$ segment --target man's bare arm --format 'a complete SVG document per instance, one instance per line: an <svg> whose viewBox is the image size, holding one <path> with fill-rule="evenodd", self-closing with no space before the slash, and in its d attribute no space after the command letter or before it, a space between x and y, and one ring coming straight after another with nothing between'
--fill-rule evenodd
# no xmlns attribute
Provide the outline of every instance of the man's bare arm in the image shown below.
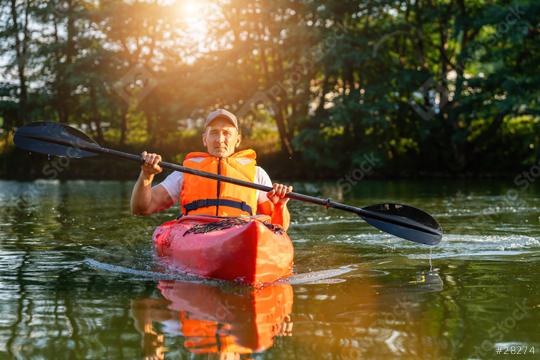
<svg viewBox="0 0 540 360"><path fill-rule="evenodd" d="M131 213L137 215L147 215L167 209L175 203L165 188L159 185L152 188L152 182L156 173L160 173L163 169L158 164L161 160L161 156L144 152L142 154L145 162L141 167L141 171L138 179L133 189L131 200Z"/></svg>
<svg viewBox="0 0 540 360"><path fill-rule="evenodd" d="M269 215L271 216L271 222L282 226L286 231L290 224L290 215L287 206L289 199L285 196L293 190L292 186L288 186L276 183L273 183L273 190L267 193L268 201L258 204L258 213Z"/></svg>
<svg viewBox="0 0 540 360"><path fill-rule="evenodd" d="M140 178L140 176L134 188L131 199L131 212L135 215L147 215L165 210L172 206L174 202L167 191L163 186L159 185L152 188L150 182L150 185L145 184L145 180Z"/></svg>

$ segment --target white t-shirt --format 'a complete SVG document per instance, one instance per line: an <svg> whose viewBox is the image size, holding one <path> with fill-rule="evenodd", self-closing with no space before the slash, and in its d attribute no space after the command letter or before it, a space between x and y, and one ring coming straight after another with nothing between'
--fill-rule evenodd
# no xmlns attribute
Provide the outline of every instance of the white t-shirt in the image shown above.
<svg viewBox="0 0 540 360"><path fill-rule="evenodd" d="M183 173L175 171L166 177L159 185L163 186L173 200L174 204L178 203L182 186L183 180ZM272 183L270 178L266 171L260 167L256 165L255 183L267 186L272 187ZM266 192L261 191L257 190L257 198L259 204L268 201L267 197Z"/></svg>

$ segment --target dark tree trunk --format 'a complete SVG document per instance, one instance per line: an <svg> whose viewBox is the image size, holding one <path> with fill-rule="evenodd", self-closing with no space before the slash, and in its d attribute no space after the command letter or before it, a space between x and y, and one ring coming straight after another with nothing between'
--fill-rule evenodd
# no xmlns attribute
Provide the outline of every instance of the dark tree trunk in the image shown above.
<svg viewBox="0 0 540 360"><path fill-rule="evenodd" d="M278 104L276 115L276 122L278 130L280 140L281 144L281 150L285 155L290 156L293 154L292 144L291 140L290 135L287 130L288 128L286 123L286 119L283 112L282 107Z"/></svg>
<svg viewBox="0 0 540 360"><path fill-rule="evenodd" d="M127 136L127 123L128 107L129 106L126 105L122 106L121 114L120 133L120 137L119 144L123 146L126 142Z"/></svg>
<svg viewBox="0 0 540 360"><path fill-rule="evenodd" d="M91 84L90 89L90 98L92 110L92 121L96 129L95 132L98 143L103 143L104 138L103 137L103 133L101 125L101 119L98 108L97 97L97 92L95 84Z"/></svg>
<svg viewBox="0 0 540 360"><path fill-rule="evenodd" d="M24 22L22 25L22 41L19 36L20 29L18 17L16 0L11 0L11 14L13 25L13 30L15 38L15 48L16 54L17 70L19 81L19 94L18 111L16 125L19 125L23 123L27 120L28 111L27 107L28 101L28 97L26 73L27 53L29 39L28 26L28 20L30 8L30 2L26 1L25 5Z"/></svg>

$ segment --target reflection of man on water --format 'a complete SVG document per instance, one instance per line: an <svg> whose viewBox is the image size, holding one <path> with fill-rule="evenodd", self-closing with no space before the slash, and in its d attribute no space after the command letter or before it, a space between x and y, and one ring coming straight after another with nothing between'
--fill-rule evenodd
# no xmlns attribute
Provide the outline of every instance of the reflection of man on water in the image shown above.
<svg viewBox="0 0 540 360"><path fill-rule="evenodd" d="M162 299L155 299L148 298L144 299L137 299L132 302L131 311L135 326L138 332L142 334L142 346L144 359L164 359L165 352L164 341L164 335L155 331L153 327L153 321L164 322L168 322L173 320L172 314L166 307L166 301Z"/></svg>
<svg viewBox="0 0 540 360"><path fill-rule="evenodd" d="M273 337L291 335L292 329L290 314L292 310L293 292L292 287L287 284L266 287L261 289L243 288L224 289L206 284L169 281L160 281L158 288L165 299L137 299L132 302L132 314L137 329L143 336L143 349L146 359L163 359L166 349L164 342L164 334L172 336L184 336L184 348L195 354L220 354L219 359L231 359L238 358L239 354L246 354L263 351L273 346ZM162 334L153 328L153 322L160 322L163 328Z"/></svg>

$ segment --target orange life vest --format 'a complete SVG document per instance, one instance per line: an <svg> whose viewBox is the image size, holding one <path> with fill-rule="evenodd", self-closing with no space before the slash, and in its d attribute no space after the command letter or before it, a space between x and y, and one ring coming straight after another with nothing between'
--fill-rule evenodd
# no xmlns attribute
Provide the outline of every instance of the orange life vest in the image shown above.
<svg viewBox="0 0 540 360"><path fill-rule="evenodd" d="M182 188L180 194L180 200L183 215L239 216L246 215L255 215L257 208L257 190L225 182L184 173ZM189 153L184 160L183 166L194 169L252 182L254 182L256 173L256 152L250 149L237 152L226 158L218 158L203 152L197 152Z"/></svg>

